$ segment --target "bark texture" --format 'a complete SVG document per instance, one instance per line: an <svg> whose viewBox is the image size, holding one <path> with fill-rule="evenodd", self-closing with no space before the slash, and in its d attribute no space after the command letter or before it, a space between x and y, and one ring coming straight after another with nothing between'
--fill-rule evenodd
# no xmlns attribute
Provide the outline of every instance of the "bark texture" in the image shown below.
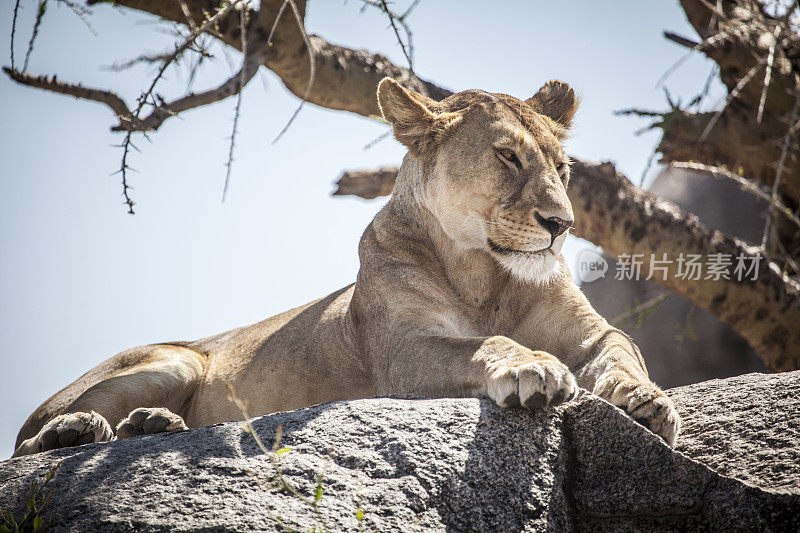
<svg viewBox="0 0 800 533"><path fill-rule="evenodd" d="M664 163L691 161L724 168L759 184L775 187L776 198L794 212L800 207L800 168L798 164L797 121L800 102L800 36L789 15L798 11L796 3L785 15L770 14L760 0L723 0L716 2L701 0L680 0L687 19L700 37L699 43L671 34L664 34L674 42L701 52L718 65L720 79L728 91L727 99L720 109L709 112L694 112L676 107L661 115L655 126L664 130L658 150ZM765 228L765 244L769 253L788 271L797 278L800 274L800 231L784 217L776 217Z"/></svg>
<svg viewBox="0 0 800 533"><path fill-rule="evenodd" d="M570 195L576 215L576 234L602 246L605 251L617 257L623 254L643 254L643 271L650 271L651 253L657 261L665 255L670 260L666 277L659 273L653 280L709 311L735 331L742 335L774 371L800 368L800 295L797 284L787 279L774 264L762 256L755 281L750 275L738 281L731 268L727 269L731 279L692 279L679 277L677 258L681 255L698 254L705 258L718 254L734 258L740 256L753 257L761 252L737 239L706 228L692 215L682 211L672 203L660 199L636 187L610 164L592 165L578 161L574 166L577 178L570 183Z"/></svg>
<svg viewBox="0 0 800 533"><path fill-rule="evenodd" d="M698 161L731 169L752 180L771 185L776 177L776 163L780 159L784 137L789 127L789 118L800 88L800 36L783 29L781 21L766 14L761 3L753 0L723 0L713 4L719 8L712 10L703 0L680 0L687 19L701 39L698 49L719 66L719 77L728 89L729 102L718 118L718 122L710 129L704 142L697 143L716 113L694 113L684 110L676 110L665 115L660 126L665 133L658 149L664 161ZM780 192L796 208L800 200L800 168L797 164L797 150L794 142L781 179ZM769 70L769 85L764 95L764 84ZM757 116L764 101L760 122ZM749 75L749 82L742 81Z"/></svg>
<svg viewBox="0 0 800 533"><path fill-rule="evenodd" d="M374 170L356 171L345 171L336 183L337 188L332 195L351 195L358 196L365 199L373 199L382 196L389 196L392 192L399 167L385 167Z"/></svg>
<svg viewBox="0 0 800 533"><path fill-rule="evenodd" d="M439 100L452 93L431 82L419 79L406 68L395 65L383 55L363 50L354 50L331 43L316 35L310 35L315 65L315 79L307 98L308 102L327 108L352 112L364 116L380 116L374 90L383 77L392 77L405 86ZM293 15L286 8L272 36L271 45L263 59L263 65L278 75L288 90L300 98L304 97L310 71L306 47ZM178 1L120 0L114 4L153 14L163 19L181 24L188 24L187 18ZM284 0L263 0L259 10L250 14L248 31L256 41L266 42ZM214 35L229 46L241 50L241 44L238 13L232 13L220 21ZM220 3L213 0L185 0L195 25L201 24L205 13L213 13ZM305 16L306 0L295 0L301 16ZM93 0L88 4L101 3Z"/></svg>

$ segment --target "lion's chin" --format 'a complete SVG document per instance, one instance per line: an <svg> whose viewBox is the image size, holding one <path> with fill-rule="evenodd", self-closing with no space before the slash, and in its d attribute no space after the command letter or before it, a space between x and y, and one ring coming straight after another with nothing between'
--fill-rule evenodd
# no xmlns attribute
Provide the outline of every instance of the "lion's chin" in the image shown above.
<svg viewBox="0 0 800 533"><path fill-rule="evenodd" d="M549 250L544 251L533 255L529 254L520 254L494 255L498 262L515 278L521 281L538 285L547 285L558 273L560 268L560 264L555 255Z"/></svg>

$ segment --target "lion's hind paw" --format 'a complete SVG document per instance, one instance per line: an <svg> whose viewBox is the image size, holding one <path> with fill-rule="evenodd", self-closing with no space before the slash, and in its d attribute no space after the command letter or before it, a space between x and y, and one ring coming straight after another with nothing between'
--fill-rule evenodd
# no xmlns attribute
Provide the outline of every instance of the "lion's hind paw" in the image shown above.
<svg viewBox="0 0 800 533"><path fill-rule="evenodd" d="M122 439L134 436L164 432L179 431L188 429L182 417L165 408L155 407L157 408L137 408L118 424L116 431L117 439Z"/></svg>
<svg viewBox="0 0 800 533"><path fill-rule="evenodd" d="M47 451L55 449L111 440L113 436L112 430L106 419L98 413L92 412L76 412L59 415L48 422L36 436L23 442L13 455L14 457Z"/></svg>

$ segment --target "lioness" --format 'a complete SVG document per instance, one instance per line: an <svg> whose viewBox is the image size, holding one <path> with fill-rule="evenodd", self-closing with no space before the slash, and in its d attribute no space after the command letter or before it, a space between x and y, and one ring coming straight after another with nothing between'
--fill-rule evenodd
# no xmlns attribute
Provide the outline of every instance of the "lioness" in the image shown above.
<svg viewBox="0 0 800 533"><path fill-rule="evenodd" d="M582 386L625 410L672 446L679 431L679 418L670 399L650 380L639 350L628 337L597 314L573 282L560 251L574 216L566 193L570 163L561 146L578 106L573 89L560 81L550 81L526 102L507 95L468 90L437 102L385 78L378 87L379 106L398 140L408 148L391 198L364 232L359 248L361 264L356 283L325 298L255 324L194 342L173 342L135 348L113 356L46 401L31 415L18 434L15 456L80 444L206 425L239 418L239 409L227 399L227 381L256 415L327 402L391 394L413 394L431 397L487 396L500 405L544 409L570 400Z"/></svg>

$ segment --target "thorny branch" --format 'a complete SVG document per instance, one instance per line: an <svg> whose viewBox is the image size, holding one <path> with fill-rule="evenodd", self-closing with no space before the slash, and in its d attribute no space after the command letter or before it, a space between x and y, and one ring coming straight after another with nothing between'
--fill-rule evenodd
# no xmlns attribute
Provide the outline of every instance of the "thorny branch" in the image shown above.
<svg viewBox="0 0 800 533"><path fill-rule="evenodd" d="M664 32L663 35L666 39L690 49L677 61L664 72L657 82L656 87L662 86L669 77L692 56L693 52L702 51L705 47L713 46L729 37L728 32L722 32L711 36L699 43L678 35L671 32Z"/></svg>
<svg viewBox="0 0 800 533"><path fill-rule="evenodd" d="M185 0L178 0L182 11L185 17L185 21L193 32L197 30L197 26L191 14L191 10Z"/></svg>
<svg viewBox="0 0 800 533"><path fill-rule="evenodd" d="M700 112L698 99L685 108L674 107L663 113L634 113L658 118L649 126L660 128L664 133L656 150L661 153L661 162L712 173L754 185L746 189L763 197L762 184L770 189L762 247L786 272L797 272L796 266L800 260L800 233L797 222L800 205L800 154L795 133L797 115L796 106L800 89L800 36L797 23L800 18L800 5L752 0L679 0L689 22L698 33L699 41L669 33L664 34L667 39L689 49L688 53L662 76L662 81L693 52L701 52L716 63L720 79L727 89L727 95L710 111ZM698 107L692 112L688 110L693 104Z"/></svg>
<svg viewBox="0 0 800 533"><path fill-rule="evenodd" d="M10 54L11 70L15 70L15 61L14 44L16 32L16 26L18 18L18 14L21 0L16 0L13 12L12 25L10 40Z"/></svg>
<svg viewBox="0 0 800 533"><path fill-rule="evenodd" d="M758 108L757 119L757 123L761 123L766 100L767 92L769 88L771 76L773 68L774 57L779 35L780 35L782 28L781 26L775 26L774 35L769 49L769 53L767 57L765 78Z"/></svg>
<svg viewBox="0 0 800 533"><path fill-rule="evenodd" d="M240 25L242 48L243 53L242 66L239 72L239 83L237 93L237 99L229 148L228 159L226 165L226 174L222 197L223 203L226 197L231 174L238 123L240 115L242 98L242 92L245 85L256 74L261 62L261 52L256 59L251 59L251 55L248 53L247 26L246 19L248 11L244 8L240 10ZM185 12L188 12L184 2L181 2ZM262 50L263 48L259 42L258 49Z"/></svg>
<svg viewBox="0 0 800 533"><path fill-rule="evenodd" d="M123 99L112 91L90 88L60 80L55 76L38 76L25 72L13 70L7 67L2 69L14 80L22 84L50 91L106 104L119 119L120 123L112 127L112 131L126 131L130 129L137 131L153 131L158 129L165 120L182 112L221 100L238 92L242 77L239 71L218 87L199 93L192 93L171 102L162 102L155 104L155 109L150 115L137 120ZM245 83L254 76L260 63L254 60L247 63L244 69Z"/></svg>
<svg viewBox="0 0 800 533"><path fill-rule="evenodd" d="M291 7L306 49L308 57L309 72L307 84L300 103L284 127L271 143L274 144L286 133L308 100L310 92L315 80L316 69L315 56L311 41L305 29L302 16L299 11L295 0L285 0L273 27L271 34L272 35L279 21L280 15L288 3ZM270 36L269 42L272 41Z"/></svg>
<svg viewBox="0 0 800 533"><path fill-rule="evenodd" d="M122 117L130 116L130 111L124 100L113 92L105 90L85 87L79 84L73 84L59 80L54 75L50 77L44 76L36 76L26 72L18 71L8 67L3 67L3 71L15 81L22 84L51 91L105 104L114 112L115 116Z"/></svg>
<svg viewBox="0 0 800 533"><path fill-rule="evenodd" d="M158 63L169 60L172 56L173 52L170 51L159 54L142 54L132 59L122 62L118 62L108 66L101 67L102 69L117 72L122 71L143 63L149 64ZM207 58L213 58L213 55L202 45L191 46L184 52L193 52L197 54L200 59ZM177 57L173 60L176 62L181 57Z"/></svg>
<svg viewBox="0 0 800 533"><path fill-rule="evenodd" d="M196 61L190 66L186 86L186 93L191 92L191 89L197 74L205 59L215 59L214 55L209 52L207 52L209 44L207 41L210 40L210 37L203 36L207 38L197 48L205 53L200 53L197 57Z"/></svg>
<svg viewBox="0 0 800 533"><path fill-rule="evenodd" d="M48 0L40 0L37 10L37 13L32 33L29 42L23 65L23 71L27 70L28 65L41 24L42 21L46 12Z"/></svg>
<svg viewBox="0 0 800 533"><path fill-rule="evenodd" d="M226 194L231 172L236 133L241 107L241 89L254 77L260 66L276 55L272 47L272 39L284 10L290 9L308 58L308 75L300 104L272 143L277 142L288 130L308 100L315 81L318 48L305 30L303 19L305 2L302 12L297 0L282 0L280 11L275 19L268 40L264 38L260 25L246 22L261 17L263 13L249 9L249 1L237 0L219 7L213 16L208 15L203 7L203 18L197 19L198 1L179 0L179 24L186 24L192 30L173 51L155 56L144 55L113 68L121 69L141 61L162 63L148 88L140 94L132 111L120 96L111 91L85 88L80 85L60 81L55 77L36 76L24 71L6 70L10 77L20 83L60 93L104 103L113 111L120 121L112 130L126 133L121 145L123 156L118 173L122 175L123 196L129 212L133 214L133 203L128 193L130 188L127 181L128 161L133 131L156 131L165 120L184 111L209 104L238 94L233 130L231 137L223 198ZM203 47L198 47L195 43L199 35L210 34L226 41L234 32L226 20L227 15L234 8L239 10L239 28L235 28L237 43L243 53L242 68L218 87L199 93L190 93L169 103L153 93L154 89L169 65L173 64L188 49L201 55L190 74L190 84L197 66L208 54ZM141 116L146 106L152 106L152 111L145 117ZM285 46L286 39L283 35L281 45Z"/></svg>
<svg viewBox="0 0 800 533"><path fill-rule="evenodd" d="M439 101L451 92L430 81L414 77L408 69L393 64L383 55L362 50L355 50L330 43L317 35L309 35L315 58L315 82L307 98L308 102L330 109L347 111L368 117L380 116L374 93L377 85L383 77L392 77L407 87ZM274 45L265 56L263 64L278 76L290 92L302 99L308 85L309 61L300 62L296 52L305 44L293 21L290 26L282 20L275 31ZM153 14L164 20L186 25L185 15L177 2L154 2L150 0L116 0L116 5L130 8ZM284 0L262 0L258 13L250 16L266 37ZM230 17L219 21L219 29L214 35L223 43L236 49L241 46L238 32L234 31L234 24ZM214 0L186 0L196 21L202 20L201 13L209 6L215 5ZM295 0L299 13L304 16L305 0ZM92 5L99 0L88 0Z"/></svg>
<svg viewBox="0 0 800 533"><path fill-rule="evenodd" d="M410 72L414 74L413 65L413 57L414 53L413 44L413 36L408 25L405 21L405 17L413 10L416 4L412 4L406 12L402 15L398 15L391 11L388 6L386 0L379 0L376 2L372 0L363 0L365 4L377 7L383 11L388 17L390 25L394 33L398 43L408 63ZM407 45L403 41L396 23L401 25L406 33Z"/></svg>
<svg viewBox="0 0 800 533"><path fill-rule="evenodd" d="M90 32L96 36L97 33L90 21L88 17L92 12L87 8L78 4L71 0L56 0L58 4L65 4L75 15L79 17Z"/></svg>
<svg viewBox="0 0 800 533"><path fill-rule="evenodd" d="M767 58L761 58L758 63L751 68L739 81L737 84L725 98L721 107L716 111L711 119L708 123L698 139L698 144L702 144L708 137L710 133L732 101L737 98L746 85L751 81L761 67L767 60Z"/></svg>
<svg viewBox="0 0 800 533"><path fill-rule="evenodd" d="M189 109L209 104L240 92L243 85L253 78L261 63L265 46L255 47L249 60L245 59L241 71L218 87L201 93L193 93L169 103L153 99L154 89L168 67L184 52L192 48L199 36L210 29L233 9L242 4L242 0L236 0L219 9L216 14L207 18L201 26L194 25L190 34L173 52L162 57L160 68L148 87L138 98L136 107L132 112L123 99L112 91L89 88L59 80L55 77L36 76L24 71L20 72L11 68L4 67L4 71L13 79L19 83L105 104L113 111L121 122L116 126L112 127L112 131L125 131L125 136L121 144L122 152L121 166L117 173L121 174L123 190L123 197L129 213L133 214L133 202L130 197L127 173L131 168L127 161L132 145L131 138L134 131L147 131L156 130L168 118ZM40 4L39 13L25 62L26 66L44 9L40 7L46 3L44 0ZM139 118L143 110L148 103L154 108L148 117Z"/></svg>
<svg viewBox="0 0 800 533"><path fill-rule="evenodd" d="M139 96L137 108L128 119L125 136L121 145L123 152L121 166L118 172L121 176L123 191L123 197L128 209L129 214L134 214L133 208L134 204L128 192L130 188L127 182L127 172L130 168L127 162L133 132L137 129L141 112L152 96L154 89L173 60L191 46L198 37L209 28L213 27L216 22L230 11L241 4L243 0L236 0L218 10L216 14L208 18L203 25L192 31L189 38L176 48L171 59L165 60L148 88ZM152 118L161 109L165 114L159 123L166 119L168 114L174 113L173 109L165 112L160 105L154 104L155 110L151 116Z"/></svg>

